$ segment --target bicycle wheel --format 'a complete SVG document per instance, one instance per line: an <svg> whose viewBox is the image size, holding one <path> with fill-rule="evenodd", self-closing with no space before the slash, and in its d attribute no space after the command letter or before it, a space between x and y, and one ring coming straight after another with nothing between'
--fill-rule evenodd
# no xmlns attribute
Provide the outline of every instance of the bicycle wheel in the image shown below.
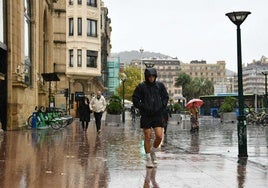
<svg viewBox="0 0 268 188"><path fill-rule="evenodd" d="M61 128L62 127L61 123L57 121L52 121L54 122L50 122L50 126L55 130L57 130Z"/></svg>
<svg viewBox="0 0 268 188"><path fill-rule="evenodd" d="M62 127L63 128L65 128L68 124L68 120L66 119L67 120L63 120L61 121Z"/></svg>
<svg viewBox="0 0 268 188"><path fill-rule="evenodd" d="M265 115L265 117L263 117L261 122L260 125L262 127L266 127L268 124L268 115Z"/></svg>
<svg viewBox="0 0 268 188"><path fill-rule="evenodd" d="M32 127L32 121L33 115L30 115L27 120L28 126L31 127Z"/></svg>

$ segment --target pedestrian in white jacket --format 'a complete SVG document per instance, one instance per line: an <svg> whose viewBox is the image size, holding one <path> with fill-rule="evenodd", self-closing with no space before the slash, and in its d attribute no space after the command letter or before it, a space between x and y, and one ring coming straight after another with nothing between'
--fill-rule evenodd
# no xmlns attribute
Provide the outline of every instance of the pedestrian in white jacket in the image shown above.
<svg viewBox="0 0 268 188"><path fill-rule="evenodd" d="M101 91L97 91L96 96L93 97L90 102L90 109L93 111L95 120L97 133L100 133L101 129L101 123L102 115L106 108L107 103L106 102L105 98L104 97L101 93Z"/></svg>

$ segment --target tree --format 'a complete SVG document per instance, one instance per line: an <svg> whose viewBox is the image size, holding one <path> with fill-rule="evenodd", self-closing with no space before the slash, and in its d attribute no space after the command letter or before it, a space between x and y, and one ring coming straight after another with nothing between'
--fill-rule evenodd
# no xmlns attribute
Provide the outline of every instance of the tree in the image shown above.
<svg viewBox="0 0 268 188"><path fill-rule="evenodd" d="M191 78L188 74L184 73L180 73L177 79L176 78L175 86L181 86L182 88L182 95L188 100L192 99L193 98L198 98L203 95L210 95L214 93L214 87L213 82L209 81L208 79L202 78L197 78L191 79Z"/></svg>
<svg viewBox="0 0 268 188"><path fill-rule="evenodd" d="M181 86L182 88L182 94L183 96L187 96L186 93L188 92L184 89L188 86L186 85L189 85L191 81L191 78L188 74L184 73L180 73L178 76L178 77L175 82L175 86L178 86L176 87Z"/></svg>
<svg viewBox="0 0 268 188"><path fill-rule="evenodd" d="M192 80L193 84L192 82L192 87L196 89L194 91L195 98L198 98L199 96L206 95L210 95L214 93L214 86L212 82L207 79L203 78L196 78Z"/></svg>
<svg viewBox="0 0 268 188"><path fill-rule="evenodd" d="M132 67L126 67L124 73L126 76L126 80L124 84L125 90L125 99L132 101L132 96L133 92L136 87L140 82L140 69ZM122 99L123 97L123 86L122 81L118 88L116 88L116 90L118 94ZM122 77L122 75L119 75L120 80Z"/></svg>
<svg viewBox="0 0 268 188"><path fill-rule="evenodd" d="M235 110L236 105L237 101L238 100L234 97L229 96L225 98L223 103L222 103L220 107L219 112L234 112Z"/></svg>

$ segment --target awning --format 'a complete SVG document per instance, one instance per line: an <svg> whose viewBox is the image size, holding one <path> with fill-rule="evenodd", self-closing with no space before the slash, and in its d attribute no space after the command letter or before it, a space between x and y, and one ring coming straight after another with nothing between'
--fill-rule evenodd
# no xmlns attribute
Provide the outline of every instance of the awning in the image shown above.
<svg viewBox="0 0 268 188"><path fill-rule="evenodd" d="M41 74L45 82L46 81L60 81L60 80L56 73L43 73Z"/></svg>

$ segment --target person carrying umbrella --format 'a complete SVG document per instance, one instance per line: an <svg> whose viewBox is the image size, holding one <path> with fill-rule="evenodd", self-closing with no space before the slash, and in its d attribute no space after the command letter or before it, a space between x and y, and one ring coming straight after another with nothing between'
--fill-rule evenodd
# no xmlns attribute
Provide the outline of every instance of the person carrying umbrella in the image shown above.
<svg viewBox="0 0 268 188"><path fill-rule="evenodd" d="M199 108L196 106L195 101L192 106L192 107L189 108L189 112L191 117L190 119L191 123L191 128L190 132L194 132L197 131L198 133L199 129L199 124L198 120L199 114Z"/></svg>
<svg viewBox="0 0 268 188"><path fill-rule="evenodd" d="M203 103L203 101L199 99L193 99L189 101L186 105L186 107L187 107L191 117L190 116L191 128L190 132L192 132L190 133L197 132L199 131L199 120L198 122L199 114L199 108Z"/></svg>

